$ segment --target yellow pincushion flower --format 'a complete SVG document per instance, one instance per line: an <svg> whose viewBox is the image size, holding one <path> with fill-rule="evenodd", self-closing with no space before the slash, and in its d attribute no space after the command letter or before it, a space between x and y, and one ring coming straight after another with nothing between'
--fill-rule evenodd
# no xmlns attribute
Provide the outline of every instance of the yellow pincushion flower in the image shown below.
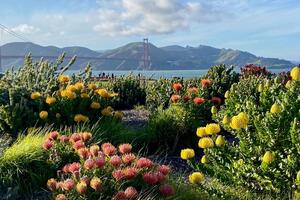
<svg viewBox="0 0 300 200"><path fill-rule="evenodd" d="M51 105L55 103L56 102L56 98L54 97L52 97L48 96L45 101L48 105Z"/></svg>
<svg viewBox="0 0 300 200"><path fill-rule="evenodd" d="M70 81L70 77L66 75L60 75L58 78L59 82L62 83L69 82Z"/></svg>
<svg viewBox="0 0 300 200"><path fill-rule="evenodd" d="M231 120L231 118L227 115L225 115L222 121L223 124L226 125L230 124Z"/></svg>
<svg viewBox="0 0 300 200"><path fill-rule="evenodd" d="M199 172L195 172L190 175L189 176L189 182L193 184L198 184L202 183L205 179L205 177L203 173Z"/></svg>
<svg viewBox="0 0 300 200"><path fill-rule="evenodd" d="M242 112L238 114L238 116L240 119L241 120L242 120L245 125L245 128L249 121L248 115L244 112Z"/></svg>
<svg viewBox="0 0 300 200"><path fill-rule="evenodd" d="M199 127L198 126L197 131L196 133L198 137L203 137L207 136L207 134L205 130L205 127Z"/></svg>
<svg viewBox="0 0 300 200"><path fill-rule="evenodd" d="M112 116L112 111L110 109L106 108L102 110L101 113L103 116Z"/></svg>
<svg viewBox="0 0 300 200"><path fill-rule="evenodd" d="M231 127L232 128L237 130L242 128L246 128L248 124L249 121L248 116L246 113L242 112L236 116L232 117L230 125Z"/></svg>
<svg viewBox="0 0 300 200"><path fill-rule="evenodd" d="M84 88L84 84L80 82L76 82L78 83L75 83L74 87L79 91L80 91Z"/></svg>
<svg viewBox="0 0 300 200"><path fill-rule="evenodd" d="M31 99L35 100L41 97L41 94L38 92L34 92L32 93L31 94Z"/></svg>
<svg viewBox="0 0 300 200"><path fill-rule="evenodd" d="M282 109L280 105L278 103L274 103L271 107L270 111L272 114L276 114L280 113Z"/></svg>
<svg viewBox="0 0 300 200"><path fill-rule="evenodd" d="M81 93L80 97L81 95L81 98L85 99L83 98L89 98L89 95L86 93Z"/></svg>
<svg viewBox="0 0 300 200"><path fill-rule="evenodd" d="M46 120L48 116L48 112L46 111L42 111L39 113L39 117L44 120L45 118Z"/></svg>
<svg viewBox="0 0 300 200"><path fill-rule="evenodd" d="M115 112L114 117L120 120L124 117L124 113L120 111L116 111L118 112Z"/></svg>
<svg viewBox="0 0 300 200"><path fill-rule="evenodd" d="M100 108L100 104L97 102L92 102L90 106L92 109L99 109Z"/></svg>
<svg viewBox="0 0 300 200"><path fill-rule="evenodd" d="M224 96L225 98L229 98L230 94L230 92L228 91L226 91Z"/></svg>
<svg viewBox="0 0 300 200"><path fill-rule="evenodd" d="M223 146L225 143L225 138L223 136L219 135L216 140L215 142L216 146Z"/></svg>
<svg viewBox="0 0 300 200"><path fill-rule="evenodd" d="M206 155L203 155L201 159L201 163L203 164L207 164L209 161Z"/></svg>
<svg viewBox="0 0 300 200"><path fill-rule="evenodd" d="M216 114L218 111L216 107L217 106L212 106L211 108L211 112L212 114Z"/></svg>
<svg viewBox="0 0 300 200"><path fill-rule="evenodd" d="M205 128L205 132L210 135L216 134L220 132L221 130L220 125L215 123L210 123L212 124L207 124Z"/></svg>
<svg viewBox="0 0 300 200"><path fill-rule="evenodd" d="M291 70L290 74L292 78L292 79L297 81L300 80L300 68L299 67L295 67Z"/></svg>
<svg viewBox="0 0 300 200"><path fill-rule="evenodd" d="M66 87L66 90L68 90L72 92L74 92L78 89L74 86L76 85L70 85Z"/></svg>
<svg viewBox="0 0 300 200"><path fill-rule="evenodd" d="M292 81L290 80L286 82L285 87L289 89L292 85Z"/></svg>
<svg viewBox="0 0 300 200"><path fill-rule="evenodd" d="M107 90L105 89L98 89L97 92L101 97L106 98L110 97L110 96Z"/></svg>
<svg viewBox="0 0 300 200"><path fill-rule="evenodd" d="M198 145L199 147L204 149L214 147L214 143L213 140L209 137L204 137L200 139Z"/></svg>
<svg viewBox="0 0 300 200"><path fill-rule="evenodd" d="M91 83L88 85L88 89L92 90L96 90L97 89L97 85L93 83Z"/></svg>
<svg viewBox="0 0 300 200"><path fill-rule="evenodd" d="M76 98L76 94L70 90L62 90L61 92L61 96L65 98L67 98L71 100L75 99Z"/></svg>
<svg viewBox="0 0 300 200"><path fill-rule="evenodd" d="M263 162L269 164L271 164L274 160L274 156L272 152L271 151L267 151L264 155L262 159Z"/></svg>
<svg viewBox="0 0 300 200"><path fill-rule="evenodd" d="M195 153L193 149L188 148L186 149L181 150L181 154L180 154L182 159L185 160L187 160L193 158L195 155Z"/></svg>
<svg viewBox="0 0 300 200"><path fill-rule="evenodd" d="M111 97L115 97L119 95L118 93L110 93L109 96Z"/></svg>
<svg viewBox="0 0 300 200"><path fill-rule="evenodd" d="M74 117L74 121L78 123L83 122L85 122L89 120L90 119L86 116L81 114L76 114Z"/></svg>

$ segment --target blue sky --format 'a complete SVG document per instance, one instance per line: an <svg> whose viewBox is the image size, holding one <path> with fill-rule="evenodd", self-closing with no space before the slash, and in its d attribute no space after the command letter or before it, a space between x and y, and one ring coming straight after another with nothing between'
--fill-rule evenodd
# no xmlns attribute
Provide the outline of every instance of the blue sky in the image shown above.
<svg viewBox="0 0 300 200"><path fill-rule="evenodd" d="M148 37L150 41L157 46L162 46L175 44L185 46L210 45L216 47L238 49L250 52L260 56L281 58L293 60L300 60L300 0L294 0L55 0L0 0L1 9L0 14L0 23L6 26L37 44L44 45L53 45L61 47L68 46L84 46L96 50L115 48L130 42L141 41L143 37ZM3 33L1 44L20 40Z"/></svg>

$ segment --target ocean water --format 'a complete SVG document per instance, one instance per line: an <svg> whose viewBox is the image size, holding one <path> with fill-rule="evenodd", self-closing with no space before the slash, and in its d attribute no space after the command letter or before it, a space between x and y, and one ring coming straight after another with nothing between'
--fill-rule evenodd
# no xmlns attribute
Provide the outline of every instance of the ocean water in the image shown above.
<svg viewBox="0 0 300 200"><path fill-rule="evenodd" d="M207 73L208 69L204 69L202 70L164 70L144 71L107 71L93 70L92 72L93 76L97 76L100 74L105 73L106 75L110 75L119 76L132 74L137 76L139 74L144 77L148 78L157 79L161 77L168 78L176 77L191 78L198 77L203 75ZM287 72L288 71L292 69L290 68L286 68L282 69L267 69L273 73ZM65 73L70 75L79 72L76 70L69 70ZM234 69L238 72L240 71L239 67L238 69Z"/></svg>

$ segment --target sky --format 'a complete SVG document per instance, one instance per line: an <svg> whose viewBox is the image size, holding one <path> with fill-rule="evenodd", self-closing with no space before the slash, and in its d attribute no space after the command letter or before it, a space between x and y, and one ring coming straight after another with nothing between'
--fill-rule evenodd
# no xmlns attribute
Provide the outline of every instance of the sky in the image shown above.
<svg viewBox="0 0 300 200"><path fill-rule="evenodd" d="M27 40L43 46L52 45L60 47L71 46L83 46L95 50L102 50L115 48L131 42L141 41L145 38L158 47L170 45L193 46L208 45L220 48L229 48L247 51L259 56L279 58L300 61L300 0L55 0L0 0L0 24L9 28ZM4 32L0 40L0 44L11 42L23 41Z"/></svg>

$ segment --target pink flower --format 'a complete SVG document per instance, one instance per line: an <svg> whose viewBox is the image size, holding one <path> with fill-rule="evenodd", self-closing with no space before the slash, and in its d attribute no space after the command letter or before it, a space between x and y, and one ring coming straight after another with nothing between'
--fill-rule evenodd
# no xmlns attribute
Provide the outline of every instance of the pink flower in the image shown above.
<svg viewBox="0 0 300 200"><path fill-rule="evenodd" d="M62 187L63 189L68 191L73 189L75 185L75 182L71 179L67 179L63 182Z"/></svg>
<svg viewBox="0 0 300 200"><path fill-rule="evenodd" d="M134 167L128 167L124 169L123 168L123 173L125 178L129 180L137 176L138 171L139 170Z"/></svg>
<svg viewBox="0 0 300 200"><path fill-rule="evenodd" d="M90 155L89 150L86 148L80 148L77 152L80 157L80 158L85 159L87 159Z"/></svg>
<svg viewBox="0 0 300 200"><path fill-rule="evenodd" d="M48 150L53 147L54 144L52 143L54 142L48 139L47 139L43 142L42 147L46 150Z"/></svg>
<svg viewBox="0 0 300 200"><path fill-rule="evenodd" d="M153 162L149 159L143 157L141 158L137 161L137 167L140 168L149 168L153 166Z"/></svg>
<svg viewBox="0 0 300 200"><path fill-rule="evenodd" d="M78 172L79 171L81 167L80 163L76 162L75 162L71 164L70 164L68 168L68 171L72 173Z"/></svg>
<svg viewBox="0 0 300 200"><path fill-rule="evenodd" d="M92 134L89 132L83 132L82 134L81 132L81 137L84 142L85 142L89 141L92 137Z"/></svg>
<svg viewBox="0 0 300 200"><path fill-rule="evenodd" d="M58 194L55 199L56 200L67 200L67 197L63 194Z"/></svg>
<svg viewBox="0 0 300 200"><path fill-rule="evenodd" d="M168 175L170 171L170 167L166 165L160 165L160 167L159 165L157 170L164 175Z"/></svg>
<svg viewBox="0 0 300 200"><path fill-rule="evenodd" d="M100 147L97 145L93 145L90 147L90 151L92 155L96 157L97 155L98 157L98 151L99 153Z"/></svg>
<svg viewBox="0 0 300 200"><path fill-rule="evenodd" d="M111 143L106 143L102 144L101 148L104 154L108 156L112 156L112 155L116 154L117 150Z"/></svg>
<svg viewBox="0 0 300 200"><path fill-rule="evenodd" d="M127 200L127 198L124 191L121 191L117 192L117 194L111 199L114 200Z"/></svg>
<svg viewBox="0 0 300 200"><path fill-rule="evenodd" d="M60 138L61 143L65 143L69 142L69 137L65 135L62 135Z"/></svg>
<svg viewBox="0 0 300 200"><path fill-rule="evenodd" d="M115 155L113 156L112 156L109 162L109 163L115 167L118 167L122 162L121 158L119 156Z"/></svg>
<svg viewBox="0 0 300 200"><path fill-rule="evenodd" d="M155 185L158 181L156 174L149 172L148 172L144 174L143 177L144 182L151 185Z"/></svg>
<svg viewBox="0 0 300 200"><path fill-rule="evenodd" d="M124 175L123 171L119 169L120 170L115 170L112 172L112 176L118 181L124 178L125 175Z"/></svg>
<svg viewBox="0 0 300 200"><path fill-rule="evenodd" d="M69 166L72 164L66 164L62 169L63 172L65 173L69 173L70 171L69 170Z"/></svg>
<svg viewBox="0 0 300 200"><path fill-rule="evenodd" d="M119 145L119 152L123 154L130 153L132 149L132 145L130 144L123 144Z"/></svg>
<svg viewBox="0 0 300 200"><path fill-rule="evenodd" d="M87 185L89 185L91 180L88 176L85 176L81 178L80 181L81 182L83 182Z"/></svg>
<svg viewBox="0 0 300 200"><path fill-rule="evenodd" d="M70 142L73 143L77 142L77 141L81 140L81 137L79 133L73 133L70 138Z"/></svg>
<svg viewBox="0 0 300 200"><path fill-rule="evenodd" d="M94 160L90 159L89 159L85 161L84 164L84 168L88 170L93 168L95 163Z"/></svg>
<svg viewBox="0 0 300 200"><path fill-rule="evenodd" d="M163 184L165 185L161 185L159 189L163 196L168 197L173 195L174 194L174 190L172 186L167 184Z"/></svg>
<svg viewBox="0 0 300 200"><path fill-rule="evenodd" d="M97 157L94 162L96 168L100 168L104 166L105 164L105 159L101 157Z"/></svg>
<svg viewBox="0 0 300 200"><path fill-rule="evenodd" d="M157 179L159 183L163 183L164 182L166 178L165 175L160 172L156 172L155 174L156 174Z"/></svg>
<svg viewBox="0 0 300 200"><path fill-rule="evenodd" d="M132 163L135 159L136 158L134 154L130 153L131 154L124 154L122 157L123 162L126 164Z"/></svg>
<svg viewBox="0 0 300 200"><path fill-rule="evenodd" d="M54 131L49 134L49 139L56 140L58 138L59 134L57 131Z"/></svg>
<svg viewBox="0 0 300 200"><path fill-rule="evenodd" d="M136 198L138 194L137 190L133 187L127 187L125 191L125 195L127 199L131 199Z"/></svg>
<svg viewBox="0 0 300 200"><path fill-rule="evenodd" d="M85 144L80 140L78 141L73 144L73 148L76 150L80 149L81 148L85 147Z"/></svg>

